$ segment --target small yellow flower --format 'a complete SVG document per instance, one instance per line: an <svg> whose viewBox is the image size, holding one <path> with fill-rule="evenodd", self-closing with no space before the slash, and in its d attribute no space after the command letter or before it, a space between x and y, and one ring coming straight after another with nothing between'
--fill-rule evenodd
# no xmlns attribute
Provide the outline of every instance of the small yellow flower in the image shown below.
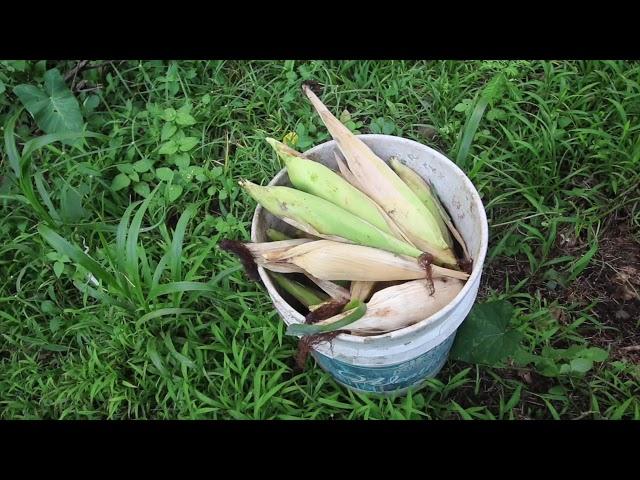
<svg viewBox="0 0 640 480"><path fill-rule="evenodd" d="M294 132L290 132L285 135L283 139L283 143L284 143L290 147L294 147L297 145L298 139L298 135Z"/></svg>

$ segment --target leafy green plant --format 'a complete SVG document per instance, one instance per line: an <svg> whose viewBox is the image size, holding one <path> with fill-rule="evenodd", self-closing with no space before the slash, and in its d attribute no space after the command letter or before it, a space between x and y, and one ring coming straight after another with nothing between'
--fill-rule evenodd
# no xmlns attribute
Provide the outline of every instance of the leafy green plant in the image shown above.
<svg viewBox="0 0 640 480"><path fill-rule="evenodd" d="M106 304L120 307L145 319L186 312L180 305L183 292L201 292L210 294L215 291L212 285L192 280L195 276L195 271L190 271L184 280L181 273L181 252L187 223L194 213L194 207L187 208L180 217L172 240L165 253L155 264L155 269L152 275L153 259L148 258L143 245L138 242L144 216L154 195L158 190L158 185L143 202L135 202L128 207L117 228L115 245L109 245L101 234L107 267L106 267L43 223L38 226L38 231L47 243L55 249L57 262L68 259L81 267L88 273L83 282L75 279L74 284L81 292ZM170 269L173 282L159 284L167 265ZM172 295L173 302L168 305L158 299L166 295ZM131 215L137 206L136 212L130 222Z"/></svg>
<svg viewBox="0 0 640 480"><path fill-rule="evenodd" d="M372 120L369 126L370 131L375 134L396 135L401 136L402 132L396 125L393 121L382 117L379 117Z"/></svg>
<svg viewBox="0 0 640 480"><path fill-rule="evenodd" d="M207 168L192 164L193 160L191 153L200 142L197 136L189 136L193 131L192 127L197 123L192 113L193 107L191 103L187 102L177 109L171 108L160 109L154 105L149 106L147 112L152 118L152 128L159 128L159 136L161 143L156 152L145 156L131 163L123 163L116 165L119 173L113 177L111 187L115 192L131 187L137 194L144 198L148 197L153 186L163 181L161 192L168 203L175 202L187 190L196 190L208 184L207 191L211 195L216 192L215 182L222 172L221 167ZM158 120L163 126L157 125Z"/></svg>
<svg viewBox="0 0 640 480"><path fill-rule="evenodd" d="M55 208L39 174L32 175L31 166L35 152L56 142L68 140L74 140L84 137L102 137L101 135L90 132L70 132L49 134L34 138L26 142L21 152L18 151L14 132L16 123L23 110L19 109L7 122L4 129L5 148L9 165L13 171L14 179L22 193L21 199L29 203L40 219L51 225L55 225L61 221L61 217ZM72 207L67 203L74 198L67 192L63 205L67 217L76 215ZM34 179L38 191L37 195L34 187Z"/></svg>
<svg viewBox="0 0 640 480"><path fill-rule="evenodd" d="M57 278L60 278L61 274L65 271L65 265L72 261L67 255L58 253L57 251L53 251L46 254L48 259L53 261L53 270Z"/></svg>
<svg viewBox="0 0 640 480"><path fill-rule="evenodd" d="M531 354L521 345L524 335L519 331L509 326L514 314L514 308L508 301L500 300L475 305L466 320L458 330L450 355L454 360L500 367L507 358L512 358L520 367L532 364L540 374L550 377L556 377L564 375L579 375L588 372L596 362L602 362L608 358L608 352L600 348L581 345L575 345L565 349L556 349L547 346L543 347L540 355Z"/></svg>
<svg viewBox="0 0 640 480"><path fill-rule="evenodd" d="M490 365L497 365L505 359L515 353L523 337L519 331L508 327L513 316L514 308L508 301L494 301L475 305L462 325L457 331L456 338L450 354L453 359L471 363L476 363Z"/></svg>
<svg viewBox="0 0 640 480"><path fill-rule="evenodd" d="M359 121L353 119L349 111L345 109L338 118L349 130L356 134L360 134L363 127L363 122Z"/></svg>
<svg viewBox="0 0 640 480"><path fill-rule="evenodd" d="M33 85L23 84L15 86L13 91L34 119L41 130L48 134L81 133L84 127L84 122L78 101L66 85L62 76L58 70L54 68L44 73L44 89ZM62 140L66 144L78 145L80 138Z"/></svg>
<svg viewBox="0 0 640 480"><path fill-rule="evenodd" d="M559 377L564 375L575 376L580 376L591 370L594 366L594 362L604 362L609 356L607 351L598 347L590 347L582 345L575 345L565 349L557 349L550 347L543 347L540 355L534 355L522 350L518 351L515 357L516 362L522 366L532 363L540 374L549 377Z"/></svg>

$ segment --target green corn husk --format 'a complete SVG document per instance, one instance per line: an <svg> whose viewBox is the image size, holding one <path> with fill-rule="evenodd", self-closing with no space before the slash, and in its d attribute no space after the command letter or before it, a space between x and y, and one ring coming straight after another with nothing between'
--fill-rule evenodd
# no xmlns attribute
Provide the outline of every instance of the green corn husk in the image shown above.
<svg viewBox="0 0 640 480"><path fill-rule="evenodd" d="M349 300L351 297L349 290L340 285L336 282L318 278L307 272L302 269L302 273L310 280L314 283L334 300L341 301L345 300ZM265 263L265 268L269 269L270 265Z"/></svg>
<svg viewBox="0 0 640 480"><path fill-rule="evenodd" d="M277 230L270 228L266 230L266 232L267 238L271 241L279 241L288 240L292 239L292 238L281 232Z"/></svg>
<svg viewBox="0 0 640 480"><path fill-rule="evenodd" d="M267 142L273 147L286 166L289 178L293 186L297 189L324 199L344 209L375 226L386 233L395 236L374 202L368 197L335 172L322 164L305 158L298 152L272 138L266 138Z"/></svg>
<svg viewBox="0 0 640 480"><path fill-rule="evenodd" d="M312 305L316 305L327 300L327 296L321 293L316 290L287 277L286 275L274 272L270 272L270 275L274 280L283 290L291 295L303 305L308 308Z"/></svg>
<svg viewBox="0 0 640 480"><path fill-rule="evenodd" d="M396 253L410 256L416 258L423 253L414 247L384 232L376 227L334 204L316 196L287 187L279 186L260 186L248 181L240 181L240 186L269 212L295 227L300 229L311 235L342 242L369 246Z"/></svg>
<svg viewBox="0 0 640 480"><path fill-rule="evenodd" d="M367 306L362 300L354 299L349 302L344 308L342 313L340 314L340 318L331 322L327 322L312 324L305 324L297 323L289 325L286 331L286 335L299 335L303 336L321 333L326 333L342 329L362 318L366 314Z"/></svg>
<svg viewBox="0 0 640 480"><path fill-rule="evenodd" d="M385 221L388 228L395 237L415 247L415 246L407 236L400 229L382 207L381 207L373 201L373 204ZM350 172L338 153L334 153L337 164L343 178L357 190L362 191L362 188L352 173Z"/></svg>
<svg viewBox="0 0 640 480"><path fill-rule="evenodd" d="M430 185L419 175L413 170L399 161L396 157L392 157L389 162L392 168L401 179L416 195L429 210L437 222L441 233L449 248L453 248L453 244L451 236L438 207L437 201Z"/></svg>
<svg viewBox="0 0 640 480"><path fill-rule="evenodd" d="M396 157L390 159L390 163L396 172L405 183L411 188L438 220L443 236L451 248L453 248L452 236L459 242L464 254L466 260L471 259L469 254L465 241L453 224L451 218L440 201L431 184L420 176L413 169L401 163Z"/></svg>

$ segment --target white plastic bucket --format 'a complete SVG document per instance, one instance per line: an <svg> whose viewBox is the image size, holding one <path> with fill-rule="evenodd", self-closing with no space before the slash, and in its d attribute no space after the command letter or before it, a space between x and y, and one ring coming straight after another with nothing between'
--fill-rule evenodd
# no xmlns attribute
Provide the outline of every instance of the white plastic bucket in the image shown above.
<svg viewBox="0 0 640 480"><path fill-rule="evenodd" d="M463 171L442 154L415 141L389 135L360 135L361 139L381 158L386 161L395 156L432 183L453 221L466 243L473 260L473 269L470 277L461 291L450 304L435 314L411 326L381 335L364 337L342 334L332 340L316 346L313 355L317 362L339 382L357 391L395 394L419 385L427 378L435 376L445 363L457 329L467 316L476 298L488 244L488 226L485 211L478 192ZM259 267L259 274L278 312L287 325L304 322L304 317L284 300L263 268ZM267 241L265 230L272 227L286 232L292 229L258 205L253 218L251 236L253 242ZM336 169L334 154L337 149L336 141L328 141L305 152L306 157ZM268 185L291 185L284 168Z"/></svg>

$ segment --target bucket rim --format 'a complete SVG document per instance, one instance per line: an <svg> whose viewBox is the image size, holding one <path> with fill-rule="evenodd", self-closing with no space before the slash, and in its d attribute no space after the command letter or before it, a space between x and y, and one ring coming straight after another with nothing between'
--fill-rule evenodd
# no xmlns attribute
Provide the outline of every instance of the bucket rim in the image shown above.
<svg viewBox="0 0 640 480"><path fill-rule="evenodd" d="M404 143L412 144L421 149L427 149L432 154L451 166L461 177L470 194L481 225L480 253L477 259L474 259L472 271L464 286L452 301L443 308L434 314L409 326L390 332L375 335L361 336L344 333L337 336L336 340L356 344L369 344L381 339L397 340L420 331L439 321L460 304L472 288L476 280L481 276L488 248L488 222L484 205L475 186L462 169L444 154L428 146L413 140L398 136L381 134L358 134L357 137L363 140L400 140ZM258 272L270 295L272 295L289 308L292 315L299 323L304 323L304 316L288 304L280 294L263 267L258 267ZM263 208L259 203L254 212L251 228L251 240L256 242L257 224ZM304 152L305 156L312 155L319 150L337 143L332 139L319 144ZM282 168L267 185L276 185L287 173L286 168Z"/></svg>

